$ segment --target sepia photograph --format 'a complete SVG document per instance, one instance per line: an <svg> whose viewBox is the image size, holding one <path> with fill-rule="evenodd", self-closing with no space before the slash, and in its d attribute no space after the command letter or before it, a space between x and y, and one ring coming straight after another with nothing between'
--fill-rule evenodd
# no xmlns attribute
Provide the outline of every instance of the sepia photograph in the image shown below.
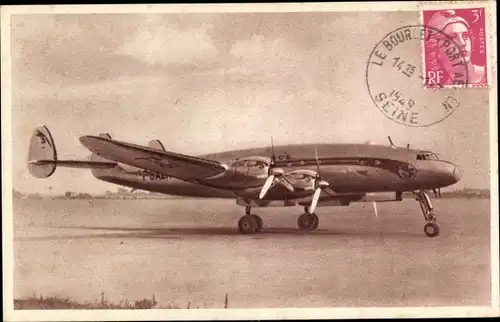
<svg viewBox="0 0 500 322"><path fill-rule="evenodd" d="M294 318L498 316L498 168L496 22L496 4L490 1L445 2L408 2L181 5L2 6L2 193L4 308L7 321L184 319L273 319Z"/></svg>

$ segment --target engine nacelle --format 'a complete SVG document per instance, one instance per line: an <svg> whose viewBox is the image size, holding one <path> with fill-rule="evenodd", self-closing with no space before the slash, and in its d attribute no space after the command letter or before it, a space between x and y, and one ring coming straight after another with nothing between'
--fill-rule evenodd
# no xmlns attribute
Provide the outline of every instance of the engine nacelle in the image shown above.
<svg viewBox="0 0 500 322"><path fill-rule="evenodd" d="M235 172L239 174L251 177L260 178L267 178L269 173L269 168L271 161L269 158L256 156L254 157L249 157L236 160L229 163L229 167L228 171Z"/></svg>
<svg viewBox="0 0 500 322"><path fill-rule="evenodd" d="M317 176L317 172L311 170L301 169L303 170L298 170L286 173L284 176L286 180L288 180L293 187L298 190L313 191L315 190L315 180Z"/></svg>

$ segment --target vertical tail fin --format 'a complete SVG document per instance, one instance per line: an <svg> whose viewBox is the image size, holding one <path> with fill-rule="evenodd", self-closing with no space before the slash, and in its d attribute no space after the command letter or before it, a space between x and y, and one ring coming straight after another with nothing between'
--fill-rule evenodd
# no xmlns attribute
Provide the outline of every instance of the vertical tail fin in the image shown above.
<svg viewBox="0 0 500 322"><path fill-rule="evenodd" d="M165 151L164 145L162 144L160 140L151 140L148 145L148 147L156 149L163 151Z"/></svg>
<svg viewBox="0 0 500 322"><path fill-rule="evenodd" d="M35 128L30 140L28 152L28 167L29 171L34 177L41 178L46 178L52 175L56 171L57 152L53 138L49 130L46 126L42 125ZM53 161L51 162L37 164L36 161Z"/></svg>

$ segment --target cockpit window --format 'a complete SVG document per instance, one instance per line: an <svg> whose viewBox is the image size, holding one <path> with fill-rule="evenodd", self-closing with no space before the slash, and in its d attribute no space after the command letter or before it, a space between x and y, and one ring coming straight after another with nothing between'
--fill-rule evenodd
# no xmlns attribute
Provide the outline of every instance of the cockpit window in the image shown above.
<svg viewBox="0 0 500 322"><path fill-rule="evenodd" d="M434 153L430 152L421 152L417 154L417 160L439 160L438 156Z"/></svg>

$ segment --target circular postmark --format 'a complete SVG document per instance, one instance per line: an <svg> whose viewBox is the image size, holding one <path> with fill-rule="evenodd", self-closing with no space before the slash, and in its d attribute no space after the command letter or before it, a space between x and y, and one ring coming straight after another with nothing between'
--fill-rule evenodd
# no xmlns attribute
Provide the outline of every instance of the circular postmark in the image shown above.
<svg viewBox="0 0 500 322"><path fill-rule="evenodd" d="M412 127L425 127L441 122L453 113L461 105L454 93L456 89L468 87L468 70L466 61L460 47L450 36L435 28L422 25L409 25L397 29L389 33L375 45L368 59L366 71L366 82L369 94L376 107L387 117L397 123ZM451 71L445 78L434 70L426 70L426 65L430 66L431 59L446 59ZM430 49L434 50L434 56L431 55Z"/></svg>

